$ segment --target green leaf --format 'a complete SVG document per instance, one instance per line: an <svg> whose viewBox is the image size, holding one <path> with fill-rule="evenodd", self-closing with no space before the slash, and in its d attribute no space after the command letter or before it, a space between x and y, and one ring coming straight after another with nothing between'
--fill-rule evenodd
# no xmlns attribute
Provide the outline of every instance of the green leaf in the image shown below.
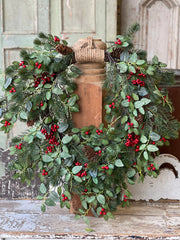
<svg viewBox="0 0 180 240"><path fill-rule="evenodd" d="M139 96L137 94L133 93L132 92L132 96L135 101L139 100Z"/></svg>
<svg viewBox="0 0 180 240"><path fill-rule="evenodd" d="M161 137L160 135L154 132L151 132L150 135L151 140L154 141L159 141Z"/></svg>
<svg viewBox="0 0 180 240"><path fill-rule="evenodd" d="M148 73L146 74L153 75L154 75L155 68L151 66L148 66L148 68L146 72Z"/></svg>
<svg viewBox="0 0 180 240"><path fill-rule="evenodd" d="M45 124L48 124L52 122L52 118L49 116L44 120Z"/></svg>
<svg viewBox="0 0 180 240"><path fill-rule="evenodd" d="M121 46L124 47L125 47L129 46L129 43L127 42L123 42Z"/></svg>
<svg viewBox="0 0 180 240"><path fill-rule="evenodd" d="M159 63L159 60L157 56L155 55L152 60L152 63L156 65Z"/></svg>
<svg viewBox="0 0 180 240"><path fill-rule="evenodd" d="M136 63L137 59L137 55L138 54L134 53L130 56L130 62L132 63Z"/></svg>
<svg viewBox="0 0 180 240"><path fill-rule="evenodd" d="M36 133L36 137L40 139L46 139L45 135L43 134L39 131Z"/></svg>
<svg viewBox="0 0 180 240"><path fill-rule="evenodd" d="M146 136L142 135L140 139L140 140L142 143L146 143L147 141L147 140Z"/></svg>
<svg viewBox="0 0 180 240"><path fill-rule="evenodd" d="M80 131L80 129L78 128L72 128L72 132L75 133L79 133Z"/></svg>
<svg viewBox="0 0 180 240"><path fill-rule="evenodd" d="M120 73L124 73L128 70L128 66L124 63L120 63L118 66L120 71Z"/></svg>
<svg viewBox="0 0 180 240"><path fill-rule="evenodd" d="M130 178L134 177L134 176L136 173L135 169L131 169L127 171L127 177Z"/></svg>
<svg viewBox="0 0 180 240"><path fill-rule="evenodd" d="M123 116L123 118L121 120L121 124L124 124L126 121L127 123L128 117L129 116Z"/></svg>
<svg viewBox="0 0 180 240"><path fill-rule="evenodd" d="M8 79L7 77L4 85L4 88L7 89L11 83L12 81L12 77L8 77Z"/></svg>
<svg viewBox="0 0 180 240"><path fill-rule="evenodd" d="M63 94L63 92L60 88L56 87L54 88L53 88L52 92L57 95L59 95Z"/></svg>
<svg viewBox="0 0 180 240"><path fill-rule="evenodd" d="M65 181L68 182L70 180L71 176L70 172L69 174L68 172L65 177Z"/></svg>
<svg viewBox="0 0 180 240"><path fill-rule="evenodd" d="M129 71L133 73L136 73L136 70L134 66L130 65L129 67Z"/></svg>
<svg viewBox="0 0 180 240"><path fill-rule="evenodd" d="M116 159L115 164L116 167L123 167L124 166L123 162L119 159Z"/></svg>
<svg viewBox="0 0 180 240"><path fill-rule="evenodd" d="M125 101L124 99L121 103L122 106L124 107L128 107L129 105L129 103L127 99Z"/></svg>
<svg viewBox="0 0 180 240"><path fill-rule="evenodd" d="M86 201L82 201L81 203L83 208L87 210L88 206L87 207L87 202Z"/></svg>
<svg viewBox="0 0 180 240"><path fill-rule="evenodd" d="M70 98L68 102L68 105L72 107L73 105L74 107L75 102L76 104L77 96L74 96Z"/></svg>
<svg viewBox="0 0 180 240"><path fill-rule="evenodd" d="M145 111L143 107L139 107L141 108L138 108L139 112L144 115L145 113Z"/></svg>
<svg viewBox="0 0 180 240"><path fill-rule="evenodd" d="M46 163L51 162L53 161L53 158L46 154L47 155L43 155L42 158L43 162L48 162Z"/></svg>
<svg viewBox="0 0 180 240"><path fill-rule="evenodd" d="M150 144L147 146L147 150L150 152L155 152L159 150L159 148L154 145Z"/></svg>
<svg viewBox="0 0 180 240"><path fill-rule="evenodd" d="M96 184L98 184L98 179L96 177L92 177L93 182Z"/></svg>
<svg viewBox="0 0 180 240"><path fill-rule="evenodd" d="M128 61L129 57L129 52L127 51L123 51L120 55L120 60L124 62Z"/></svg>
<svg viewBox="0 0 180 240"><path fill-rule="evenodd" d="M136 64L138 65L142 65L147 62L144 60L137 60Z"/></svg>
<svg viewBox="0 0 180 240"><path fill-rule="evenodd" d="M74 180L77 182L81 183L82 181L82 179L78 176L73 176Z"/></svg>
<svg viewBox="0 0 180 240"><path fill-rule="evenodd" d="M124 99L126 99L126 95L124 91L121 91L121 95L122 99L126 100Z"/></svg>
<svg viewBox="0 0 180 240"><path fill-rule="evenodd" d="M49 197L50 198L54 201L57 202L61 201L60 200L59 196L55 191L51 191Z"/></svg>
<svg viewBox="0 0 180 240"><path fill-rule="evenodd" d="M47 83L48 84L44 84L44 88L47 89L49 89L53 86L51 84Z"/></svg>
<svg viewBox="0 0 180 240"><path fill-rule="evenodd" d="M79 172L82 168L82 166L74 166L72 169L73 174L75 174L79 173Z"/></svg>
<svg viewBox="0 0 180 240"><path fill-rule="evenodd" d="M45 200L45 204L48 206L56 206L56 203L51 199L49 198Z"/></svg>
<svg viewBox="0 0 180 240"><path fill-rule="evenodd" d="M144 144L140 145L140 148L138 149L143 150L146 148L146 144Z"/></svg>
<svg viewBox="0 0 180 240"><path fill-rule="evenodd" d="M60 158L56 158L55 160L60 166L61 164L61 158L59 157Z"/></svg>
<svg viewBox="0 0 180 240"><path fill-rule="evenodd" d="M43 203L43 205L41 205L41 210L42 212L46 212L46 207Z"/></svg>
<svg viewBox="0 0 180 240"><path fill-rule="evenodd" d="M62 143L65 144L67 144L71 142L72 138L72 136L66 135L62 138Z"/></svg>
<svg viewBox="0 0 180 240"><path fill-rule="evenodd" d="M47 92L46 93L46 99L49 100L51 99L51 92L49 91Z"/></svg>
<svg viewBox="0 0 180 240"><path fill-rule="evenodd" d="M110 197L113 197L114 195L110 190L106 190L106 194Z"/></svg>
<svg viewBox="0 0 180 240"><path fill-rule="evenodd" d="M135 101L134 105L136 109L141 107L145 104L143 102L139 101Z"/></svg>
<svg viewBox="0 0 180 240"><path fill-rule="evenodd" d="M31 110L32 106L32 102L30 101L28 101L26 105L26 110L27 108L28 112Z"/></svg>
<svg viewBox="0 0 180 240"><path fill-rule="evenodd" d="M44 183L41 183L40 188L39 188L41 193L44 194L47 192L47 189Z"/></svg>
<svg viewBox="0 0 180 240"><path fill-rule="evenodd" d="M44 197L39 195L35 198L38 200L43 200L44 198Z"/></svg>
<svg viewBox="0 0 180 240"><path fill-rule="evenodd" d="M146 160L148 160L149 156L148 157L148 153L149 152L145 151L144 150L143 155Z"/></svg>
<svg viewBox="0 0 180 240"><path fill-rule="evenodd" d="M112 213L111 212L107 212L107 215L108 217L113 219L114 217Z"/></svg>
<svg viewBox="0 0 180 240"><path fill-rule="evenodd" d="M144 104L142 105L146 105L150 103L152 101L150 99L146 98L142 98L140 101Z"/></svg>
<svg viewBox="0 0 180 240"><path fill-rule="evenodd" d="M97 200L100 204L104 205L105 203L105 199L104 195L100 194L98 195L97 196Z"/></svg>
<svg viewBox="0 0 180 240"><path fill-rule="evenodd" d="M27 118L27 113L25 111L21 111L19 116L20 116L21 119L27 120L28 116Z"/></svg>
<svg viewBox="0 0 180 240"><path fill-rule="evenodd" d="M58 132L62 133L66 131L68 129L69 125L68 123L60 123L59 126Z"/></svg>
<svg viewBox="0 0 180 240"><path fill-rule="evenodd" d="M78 220L82 217L79 215L75 215L75 219Z"/></svg>
<svg viewBox="0 0 180 240"><path fill-rule="evenodd" d="M90 198L89 196L88 203L90 203L94 201L95 201L95 196L91 196Z"/></svg>

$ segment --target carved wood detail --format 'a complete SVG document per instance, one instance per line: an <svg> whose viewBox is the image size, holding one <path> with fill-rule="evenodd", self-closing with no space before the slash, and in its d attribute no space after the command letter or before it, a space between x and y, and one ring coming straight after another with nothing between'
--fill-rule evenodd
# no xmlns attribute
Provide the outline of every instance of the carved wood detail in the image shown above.
<svg viewBox="0 0 180 240"><path fill-rule="evenodd" d="M178 68L178 44L180 40L178 35L179 33L179 19L180 21L179 11L180 5L177 0L141 0L139 4L139 21L141 26L141 30L139 34L139 40L140 44L148 53L148 58L151 59L154 55L158 55L161 61L167 63L168 67L174 69Z"/></svg>

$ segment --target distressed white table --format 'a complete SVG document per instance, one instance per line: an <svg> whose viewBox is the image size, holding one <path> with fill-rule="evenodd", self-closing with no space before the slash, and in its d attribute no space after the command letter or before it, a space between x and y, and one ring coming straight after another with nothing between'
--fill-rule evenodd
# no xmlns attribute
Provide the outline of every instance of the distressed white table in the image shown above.
<svg viewBox="0 0 180 240"><path fill-rule="evenodd" d="M180 240L180 203L156 203L132 202L130 207L126 208L119 208L115 214L115 218L111 219L107 222L103 219L90 217L90 228L95 230L92 232L86 232L87 225L81 220L75 220L74 215L70 215L66 209L60 209L59 206L49 208L45 214L40 211L41 202L34 200L0 200L0 239L3 240L27 239L25 240L44 239L109 239L107 240L116 239L124 240L143 239L153 239Z"/></svg>

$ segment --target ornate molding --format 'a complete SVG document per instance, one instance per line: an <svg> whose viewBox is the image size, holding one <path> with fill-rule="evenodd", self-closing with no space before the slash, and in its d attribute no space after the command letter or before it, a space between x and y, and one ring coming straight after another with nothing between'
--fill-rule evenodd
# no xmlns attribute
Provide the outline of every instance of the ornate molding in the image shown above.
<svg viewBox="0 0 180 240"><path fill-rule="evenodd" d="M141 30L139 34L139 38L140 46L144 46L142 47L146 50L148 50L148 45L149 31L152 35L153 34L153 30L152 28L150 32L150 23L152 27L152 22L157 20L152 18L151 17L151 21L149 21L150 16L149 18L150 11L153 6L158 3L163 4L168 11L169 21L167 24L169 24L169 28L166 31L168 37L163 41L168 41L167 48L168 48L167 53L167 58L166 56L168 67L169 68L171 68L176 69L178 65L178 56L179 28L179 8L180 6L177 0L141 0L139 4L139 21L141 26ZM157 8L157 16L161 17L161 15L159 14L161 10ZM161 35L161 28L159 28L159 32ZM154 22L154 26L155 25L159 23ZM164 50L162 49L161 53Z"/></svg>

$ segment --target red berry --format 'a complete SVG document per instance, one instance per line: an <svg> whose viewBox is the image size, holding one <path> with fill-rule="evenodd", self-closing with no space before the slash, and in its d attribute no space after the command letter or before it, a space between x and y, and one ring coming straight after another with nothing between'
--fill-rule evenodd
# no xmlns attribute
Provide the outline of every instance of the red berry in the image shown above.
<svg viewBox="0 0 180 240"><path fill-rule="evenodd" d="M64 193L63 195L62 193L62 197L65 197Z"/></svg>
<svg viewBox="0 0 180 240"><path fill-rule="evenodd" d="M100 133L103 133L103 130L100 130Z"/></svg>
<svg viewBox="0 0 180 240"><path fill-rule="evenodd" d="M8 125L11 125L10 121L9 123L8 121Z"/></svg>
<svg viewBox="0 0 180 240"><path fill-rule="evenodd" d="M67 200L69 198L65 197L64 199Z"/></svg>
<svg viewBox="0 0 180 240"><path fill-rule="evenodd" d="M148 166L147 170L151 170L150 166L149 168Z"/></svg>
<svg viewBox="0 0 180 240"><path fill-rule="evenodd" d="M40 64L37 62L34 64L37 66Z"/></svg>
<svg viewBox="0 0 180 240"><path fill-rule="evenodd" d="M15 147L17 150L18 146L18 145L16 145Z"/></svg>
<svg viewBox="0 0 180 240"><path fill-rule="evenodd" d="M48 172L45 172L45 175L48 175Z"/></svg>
<svg viewBox="0 0 180 240"><path fill-rule="evenodd" d="M23 65L23 68L26 68L26 65Z"/></svg>
<svg viewBox="0 0 180 240"><path fill-rule="evenodd" d="M87 135L90 133L87 131L84 133Z"/></svg>
<svg viewBox="0 0 180 240"><path fill-rule="evenodd" d="M96 130L96 133L100 132L98 131L100 130Z"/></svg>
<svg viewBox="0 0 180 240"><path fill-rule="evenodd" d="M43 168L43 172L47 172L44 170Z"/></svg>
<svg viewBox="0 0 180 240"><path fill-rule="evenodd" d="M152 167L155 165L153 164L149 165Z"/></svg>
<svg viewBox="0 0 180 240"><path fill-rule="evenodd" d="M100 215L102 215L104 213L100 211Z"/></svg>
<svg viewBox="0 0 180 240"><path fill-rule="evenodd" d="M106 215L106 212L103 212L103 215Z"/></svg>
<svg viewBox="0 0 180 240"><path fill-rule="evenodd" d="M125 203L127 200L128 199L124 199Z"/></svg>
<svg viewBox="0 0 180 240"><path fill-rule="evenodd" d="M19 66L22 66L22 63L19 63Z"/></svg>
<svg viewBox="0 0 180 240"><path fill-rule="evenodd" d="M154 166L152 169L153 171L157 169L155 168Z"/></svg>
<svg viewBox="0 0 180 240"><path fill-rule="evenodd" d="M115 43L116 44L118 44L117 40Z"/></svg>
<svg viewBox="0 0 180 240"><path fill-rule="evenodd" d="M57 41L57 37L55 35L54 40L55 41Z"/></svg>
<svg viewBox="0 0 180 240"><path fill-rule="evenodd" d="M105 211L104 207L103 209L102 207L101 211Z"/></svg>
<svg viewBox="0 0 180 240"><path fill-rule="evenodd" d="M43 177L45 174L46 173L42 173Z"/></svg>
<svg viewBox="0 0 180 240"><path fill-rule="evenodd" d="M21 146L19 146L18 149L21 149Z"/></svg>
<svg viewBox="0 0 180 240"><path fill-rule="evenodd" d="M85 189L84 192L87 192L89 190Z"/></svg>

